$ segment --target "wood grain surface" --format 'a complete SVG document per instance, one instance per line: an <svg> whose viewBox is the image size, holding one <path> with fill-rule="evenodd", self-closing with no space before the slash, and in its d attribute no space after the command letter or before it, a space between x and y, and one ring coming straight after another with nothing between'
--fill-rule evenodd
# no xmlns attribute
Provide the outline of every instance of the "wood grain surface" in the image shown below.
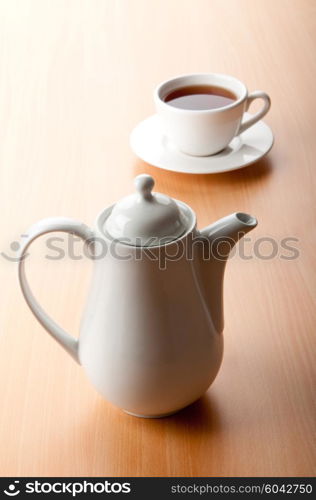
<svg viewBox="0 0 316 500"><path fill-rule="evenodd" d="M165 476L295 476L316 475L315 435L316 225L315 189L316 123L315 89L316 67L316 3L312 0L164 0L8 1L0 2L0 177L1 230L0 395L0 475L47 476ZM235 210L254 214L260 222L244 249L251 256L259 238L271 238L278 243L278 257L245 259L237 254L228 262L225 285L225 353L222 368L213 386L199 402L170 418L144 421L127 415L101 399L88 382L82 369L48 336L29 311L18 286L16 272L17 241L33 222L48 216L65 215L92 224L98 211L131 191L133 176L144 171L156 177L156 188L191 205L197 213L199 228ZM129 147L129 133L138 122L154 112L152 89L162 80L182 73L211 71L232 74L246 82L249 90L262 89L270 94L273 106L266 118L275 135L275 145L267 158L245 169L226 174L194 176L161 171L136 159ZM48 260L45 240L35 243L27 267L34 292L55 320L76 336L92 267L87 259ZM289 261L280 257L290 253L282 248L282 242L289 237L298 239L290 244L298 249L299 256ZM265 256L271 254L272 242L261 240L257 246ZM81 254L79 242L75 250Z"/></svg>

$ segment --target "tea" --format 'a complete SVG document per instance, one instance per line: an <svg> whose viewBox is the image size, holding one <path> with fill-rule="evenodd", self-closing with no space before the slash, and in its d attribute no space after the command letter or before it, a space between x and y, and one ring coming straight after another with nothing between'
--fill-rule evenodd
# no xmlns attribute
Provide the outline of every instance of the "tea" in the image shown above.
<svg viewBox="0 0 316 500"><path fill-rule="evenodd" d="M164 101L165 102L174 107L189 110L208 110L225 107L233 103L238 98L231 91L224 88L208 85L192 85L175 89L165 96Z"/></svg>

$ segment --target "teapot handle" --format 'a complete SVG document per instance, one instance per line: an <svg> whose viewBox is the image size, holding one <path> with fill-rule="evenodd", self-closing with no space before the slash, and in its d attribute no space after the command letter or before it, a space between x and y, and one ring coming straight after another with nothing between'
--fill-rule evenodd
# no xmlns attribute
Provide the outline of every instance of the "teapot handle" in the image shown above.
<svg viewBox="0 0 316 500"><path fill-rule="evenodd" d="M27 234L27 238L22 245L19 256L19 266L18 270L19 282L26 302L37 319L52 337L79 363L78 350L78 340L71 336L58 325L42 308L35 298L29 286L25 273L25 261L27 256L26 252L32 242L40 236L52 232L58 231L73 234L81 238L86 242L92 242L94 238L94 233L88 226L78 221L69 218L55 217L41 220L30 228Z"/></svg>

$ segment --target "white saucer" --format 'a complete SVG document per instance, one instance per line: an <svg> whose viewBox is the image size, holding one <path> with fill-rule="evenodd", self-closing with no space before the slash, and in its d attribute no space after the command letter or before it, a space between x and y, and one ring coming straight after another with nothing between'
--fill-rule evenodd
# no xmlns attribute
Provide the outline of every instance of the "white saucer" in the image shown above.
<svg viewBox="0 0 316 500"><path fill-rule="evenodd" d="M156 114L146 119L137 125L132 132L130 138L131 147L135 154L147 163L160 168L177 172L196 174L205 174L225 172L245 167L255 162L267 154L270 150L274 141L273 134L270 128L262 121L258 122L238 137L234 138L226 149L216 155L205 157L196 157L185 154L177 150L166 136L163 135L160 125L159 116ZM250 117L250 113L245 113L245 117Z"/></svg>

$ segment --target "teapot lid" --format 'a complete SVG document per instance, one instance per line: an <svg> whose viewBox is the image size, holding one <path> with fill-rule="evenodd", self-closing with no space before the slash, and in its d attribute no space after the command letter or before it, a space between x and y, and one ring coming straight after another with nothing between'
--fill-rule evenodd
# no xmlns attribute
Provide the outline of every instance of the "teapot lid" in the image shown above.
<svg viewBox="0 0 316 500"><path fill-rule="evenodd" d="M160 193L152 192L155 181L150 175L142 174L136 177L134 181L136 192L120 200L113 208L105 223L105 229L111 237L122 241L123 243L135 246L153 246L167 243L180 237L189 228L189 218L187 213L183 210L181 205L171 198L166 195Z"/></svg>

